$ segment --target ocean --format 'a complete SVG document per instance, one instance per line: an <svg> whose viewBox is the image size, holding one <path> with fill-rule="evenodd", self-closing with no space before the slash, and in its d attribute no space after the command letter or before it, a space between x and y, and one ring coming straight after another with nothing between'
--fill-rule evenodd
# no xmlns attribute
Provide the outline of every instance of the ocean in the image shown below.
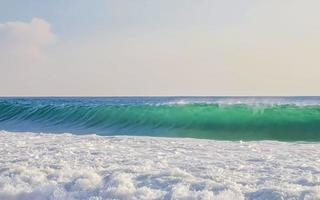
<svg viewBox="0 0 320 200"><path fill-rule="evenodd" d="M130 200L186 200L208 200L212 199L225 200L264 200L268 199L315 200L320 199L320 97L9 97L0 99L0 200L103 200L107 199Z"/></svg>
<svg viewBox="0 0 320 200"><path fill-rule="evenodd" d="M42 97L40 98L0 98L0 130L16 131L23 132L62 133L110 135L129 135L169 137L183 137L224 140L270 140L293 141L320 141L320 97Z"/></svg>

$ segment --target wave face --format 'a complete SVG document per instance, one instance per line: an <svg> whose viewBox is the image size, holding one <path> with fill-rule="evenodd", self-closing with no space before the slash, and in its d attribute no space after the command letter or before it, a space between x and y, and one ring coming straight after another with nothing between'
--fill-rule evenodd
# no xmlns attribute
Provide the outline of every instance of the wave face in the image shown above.
<svg viewBox="0 0 320 200"><path fill-rule="evenodd" d="M320 97L314 97L120 97L99 98L0 98L0 129L12 131L52 132L56 133L69 132L77 134L94 133L101 135L140 135L174 137L186 137L231 140L275 140L294 141L298 140L311 141L320 141Z"/></svg>

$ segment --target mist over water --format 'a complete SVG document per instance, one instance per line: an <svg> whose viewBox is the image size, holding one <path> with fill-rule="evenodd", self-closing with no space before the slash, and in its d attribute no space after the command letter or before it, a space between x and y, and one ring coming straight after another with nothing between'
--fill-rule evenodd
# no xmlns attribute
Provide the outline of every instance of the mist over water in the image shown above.
<svg viewBox="0 0 320 200"><path fill-rule="evenodd" d="M122 135L138 135L172 137L185 137L230 140L260 140L307 141L320 141L320 97L314 97L71 97L63 98L58 97L52 98L44 97L40 98L0 98L0 129L10 131L25 131L51 133L62 133L67 132L75 134Z"/></svg>

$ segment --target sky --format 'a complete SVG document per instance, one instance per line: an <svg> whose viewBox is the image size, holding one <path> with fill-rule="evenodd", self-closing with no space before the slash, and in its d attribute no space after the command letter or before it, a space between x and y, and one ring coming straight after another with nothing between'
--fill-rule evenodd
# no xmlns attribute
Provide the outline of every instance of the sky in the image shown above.
<svg viewBox="0 0 320 200"><path fill-rule="evenodd" d="M140 96L203 95L207 96L244 95L269 95L273 96L320 95L320 23L319 0L157 0L57 0L53 1L25 0L0 0L0 96Z"/></svg>

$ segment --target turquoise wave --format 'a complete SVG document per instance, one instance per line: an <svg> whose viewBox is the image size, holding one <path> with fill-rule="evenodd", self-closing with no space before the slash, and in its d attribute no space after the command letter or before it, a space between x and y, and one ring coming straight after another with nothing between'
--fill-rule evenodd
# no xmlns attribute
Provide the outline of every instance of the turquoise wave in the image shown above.
<svg viewBox="0 0 320 200"><path fill-rule="evenodd" d="M54 132L69 132L79 134L90 133L94 133L102 135L140 135L174 137L186 137L229 140L275 140L294 141L298 140L309 141L320 141L320 105L307 105L303 106L292 104L262 105L236 104L200 103L174 104L114 104L110 105L102 104L51 104L23 103L15 101L0 101L0 129L19 131Z"/></svg>

